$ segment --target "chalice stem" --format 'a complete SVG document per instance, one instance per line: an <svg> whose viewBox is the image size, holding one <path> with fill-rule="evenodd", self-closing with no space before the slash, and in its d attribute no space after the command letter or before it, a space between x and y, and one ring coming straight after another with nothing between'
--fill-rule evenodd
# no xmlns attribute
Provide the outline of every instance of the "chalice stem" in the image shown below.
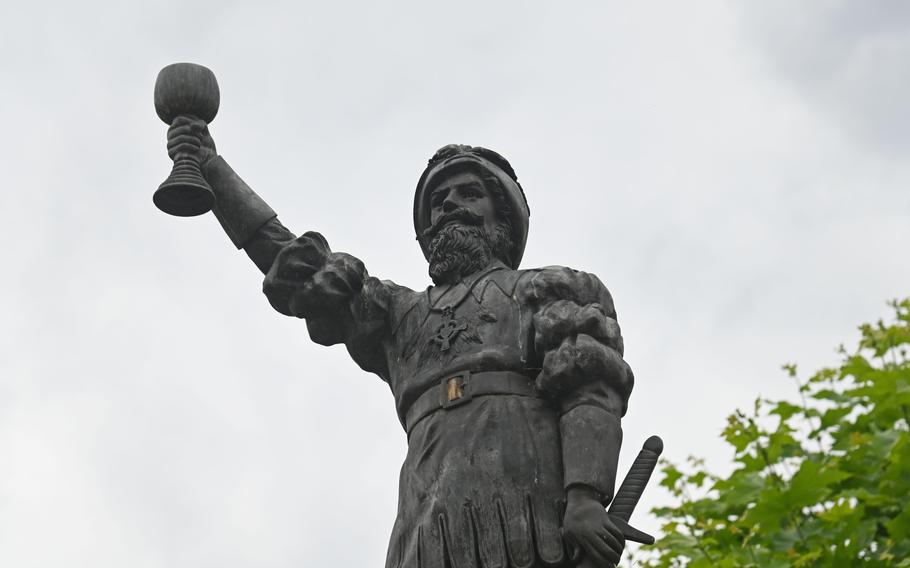
<svg viewBox="0 0 910 568"><path fill-rule="evenodd" d="M177 152L174 158L174 164L170 174L155 193L154 200L158 207L169 214L180 216L192 216L199 215L211 210L214 202L214 195L209 185L202 174L200 162L195 154L186 152Z"/></svg>
<svg viewBox="0 0 910 568"><path fill-rule="evenodd" d="M184 183L190 185L202 185L205 179L201 177L200 163L194 156L186 155L177 155L167 183L171 184Z"/></svg>

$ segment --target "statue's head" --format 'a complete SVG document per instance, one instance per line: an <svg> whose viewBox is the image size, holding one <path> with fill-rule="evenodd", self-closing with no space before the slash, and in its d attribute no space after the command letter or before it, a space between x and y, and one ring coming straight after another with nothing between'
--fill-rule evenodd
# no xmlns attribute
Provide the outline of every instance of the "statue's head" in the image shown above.
<svg viewBox="0 0 910 568"><path fill-rule="evenodd" d="M430 265L429 270L433 281L438 284L453 282L488 266L494 258L513 268L518 268L524 249L528 231L529 210L523 191L511 166L504 157L488 149L461 145L449 145L440 149L430 160L418 183L414 203L414 221L417 238Z"/></svg>

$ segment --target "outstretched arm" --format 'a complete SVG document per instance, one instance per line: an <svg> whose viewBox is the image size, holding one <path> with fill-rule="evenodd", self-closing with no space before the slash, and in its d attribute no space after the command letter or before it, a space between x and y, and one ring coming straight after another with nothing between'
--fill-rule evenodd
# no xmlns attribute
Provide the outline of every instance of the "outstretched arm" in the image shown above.
<svg viewBox="0 0 910 568"><path fill-rule="evenodd" d="M214 141L205 122L187 117L177 117L168 131L168 153L173 158L178 153L194 153L201 164L203 174L215 194L214 214L233 243L238 249L242 248L263 274L267 273L279 252L297 237L279 222L273 209L243 181L217 152Z"/></svg>
<svg viewBox="0 0 910 568"><path fill-rule="evenodd" d="M323 236L312 231L298 237L279 222L273 209L243 181L217 152L205 122L181 116L174 121L168 133L168 151L172 158L177 152L196 154L204 175L215 195L214 214L235 246L243 249L265 276L263 290L271 305L280 313L305 319L311 339L322 345L344 343L352 357L362 368L388 379L388 368L383 344L388 335L387 315L389 297L401 287L369 276L359 260L347 254L332 251Z"/></svg>
<svg viewBox="0 0 910 568"><path fill-rule="evenodd" d="M280 250L264 280L263 290L272 306L283 314L305 319L311 340L322 345L345 344L349 353L361 368L388 380L389 370L385 347L390 333L388 321L390 300L393 294L404 289L392 283L369 276L361 261L348 254L332 251L322 234L308 231Z"/></svg>

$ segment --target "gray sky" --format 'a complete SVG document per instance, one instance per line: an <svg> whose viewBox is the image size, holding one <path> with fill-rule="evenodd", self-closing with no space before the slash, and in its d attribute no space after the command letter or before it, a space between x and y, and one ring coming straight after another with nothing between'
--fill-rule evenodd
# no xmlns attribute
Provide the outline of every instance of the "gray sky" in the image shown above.
<svg viewBox="0 0 910 568"><path fill-rule="evenodd" d="M214 567L381 566L395 513L398 471L406 446L387 386L350 363L342 346L325 349L309 343L303 322L274 313L260 292L261 274L230 243L213 218L176 219L154 209L150 195L169 172L164 126L152 110L152 87L159 68L174 61L195 61L214 69L222 89L221 109L211 128L220 152L296 232L319 230L335 248L361 257L372 274L415 288L427 286L426 267L411 228L413 185L436 148L451 142L488 146L508 156L525 188L533 214L524 267L561 264L598 274L613 292L637 384L626 420L622 471L650 433L663 435L671 459L699 454L723 472L732 456L718 439L726 414L756 397L796 394L778 365L797 361L805 370L836 362L835 346L855 343L855 325L886 314L885 300L910 294L910 161L910 5L904 2L805 2L455 3L50 2L4 6L0 26L0 90L5 190L0 195L3 267L0 375L0 565L14 567ZM656 531L645 510L666 497L652 487L633 523Z"/></svg>

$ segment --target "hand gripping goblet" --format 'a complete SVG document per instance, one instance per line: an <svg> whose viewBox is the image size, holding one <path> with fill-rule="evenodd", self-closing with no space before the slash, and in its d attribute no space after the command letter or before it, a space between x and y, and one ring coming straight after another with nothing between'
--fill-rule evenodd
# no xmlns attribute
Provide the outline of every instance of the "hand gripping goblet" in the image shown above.
<svg viewBox="0 0 910 568"><path fill-rule="evenodd" d="M215 76L208 68L190 63L176 63L165 67L159 72L154 89L154 102L157 115L170 126L176 117L183 116L195 117L209 123L213 120L217 113L220 101L220 92ZM153 200L156 206L166 213L177 216L196 216L208 212L214 204L214 195L211 188L202 175L197 157L192 154L178 152L174 159L174 165L170 175L154 193Z"/></svg>

